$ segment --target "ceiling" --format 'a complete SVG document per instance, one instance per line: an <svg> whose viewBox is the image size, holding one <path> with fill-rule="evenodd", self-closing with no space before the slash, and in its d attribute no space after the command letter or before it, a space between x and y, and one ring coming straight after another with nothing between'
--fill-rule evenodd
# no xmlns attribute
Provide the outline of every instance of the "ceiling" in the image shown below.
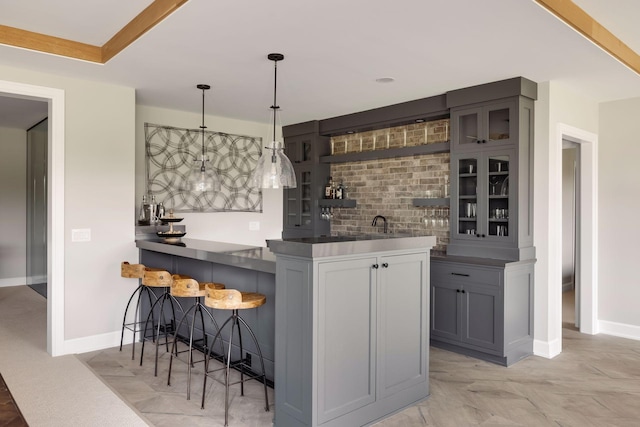
<svg viewBox="0 0 640 427"><path fill-rule="evenodd" d="M0 44L0 65L44 71L48 73L136 88L137 104L195 112L201 110L201 94L195 85L202 82L213 86L206 99L206 114L268 123L273 99L273 63L267 59L267 53L278 52L286 56L278 65L278 101L283 125L326 118L445 93L449 90L520 76L539 82L556 80L600 102L640 96L640 77L532 0L401 0L393 3L386 0L314 1L284 0L258 1L234 0L190 0L103 65ZM71 40L101 46L153 1L149 0L128 0L113 8L113 0L9 0L0 5L0 24ZM573 0L577 4L635 51L640 53L640 30L633 20L640 15L640 3L635 0ZM8 115L0 107L0 126L7 126ZM378 83L375 79L393 77L393 83Z"/></svg>

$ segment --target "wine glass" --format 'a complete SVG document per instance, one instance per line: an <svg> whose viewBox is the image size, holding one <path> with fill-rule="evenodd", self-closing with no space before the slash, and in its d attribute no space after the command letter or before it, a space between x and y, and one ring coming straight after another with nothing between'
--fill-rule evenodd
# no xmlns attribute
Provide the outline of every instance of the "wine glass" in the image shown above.
<svg viewBox="0 0 640 427"><path fill-rule="evenodd" d="M491 186L491 195L495 195L496 193L496 187L500 181L500 177L498 176L490 176L489 179L489 183Z"/></svg>

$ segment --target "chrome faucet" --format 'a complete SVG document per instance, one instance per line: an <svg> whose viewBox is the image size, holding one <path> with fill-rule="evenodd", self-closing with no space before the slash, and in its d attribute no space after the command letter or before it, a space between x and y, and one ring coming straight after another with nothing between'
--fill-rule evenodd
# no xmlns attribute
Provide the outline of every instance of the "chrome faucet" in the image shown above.
<svg viewBox="0 0 640 427"><path fill-rule="evenodd" d="M377 225L377 221L378 219L382 219L383 221L383 232L386 233L388 232L388 225L386 217L385 217L381 215L376 215L373 219L372 224L370 225L375 226Z"/></svg>

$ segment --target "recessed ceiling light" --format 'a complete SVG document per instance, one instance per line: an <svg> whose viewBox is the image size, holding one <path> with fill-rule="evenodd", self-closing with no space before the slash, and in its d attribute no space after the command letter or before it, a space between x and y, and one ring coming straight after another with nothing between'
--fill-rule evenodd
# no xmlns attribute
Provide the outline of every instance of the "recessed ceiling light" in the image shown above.
<svg viewBox="0 0 640 427"><path fill-rule="evenodd" d="M391 77L384 77L380 78L377 78L375 81L379 83L390 83L395 81L395 79Z"/></svg>

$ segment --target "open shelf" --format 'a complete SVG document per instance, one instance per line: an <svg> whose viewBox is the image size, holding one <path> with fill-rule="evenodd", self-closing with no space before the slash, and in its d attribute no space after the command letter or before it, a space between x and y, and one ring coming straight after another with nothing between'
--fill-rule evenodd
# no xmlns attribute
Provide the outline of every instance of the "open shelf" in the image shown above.
<svg viewBox="0 0 640 427"><path fill-rule="evenodd" d="M350 199L322 199L318 201L318 207L326 207L347 208L356 208L356 200Z"/></svg>
<svg viewBox="0 0 640 427"><path fill-rule="evenodd" d="M325 156L320 157L320 162L333 164L338 163L342 163L390 158L403 157L418 155L429 154L448 153L450 150L450 144L448 141L416 146L374 150L370 151L355 152L335 155Z"/></svg>
<svg viewBox="0 0 640 427"><path fill-rule="evenodd" d="M450 198L413 198L413 206L419 207L434 206L450 206Z"/></svg>

